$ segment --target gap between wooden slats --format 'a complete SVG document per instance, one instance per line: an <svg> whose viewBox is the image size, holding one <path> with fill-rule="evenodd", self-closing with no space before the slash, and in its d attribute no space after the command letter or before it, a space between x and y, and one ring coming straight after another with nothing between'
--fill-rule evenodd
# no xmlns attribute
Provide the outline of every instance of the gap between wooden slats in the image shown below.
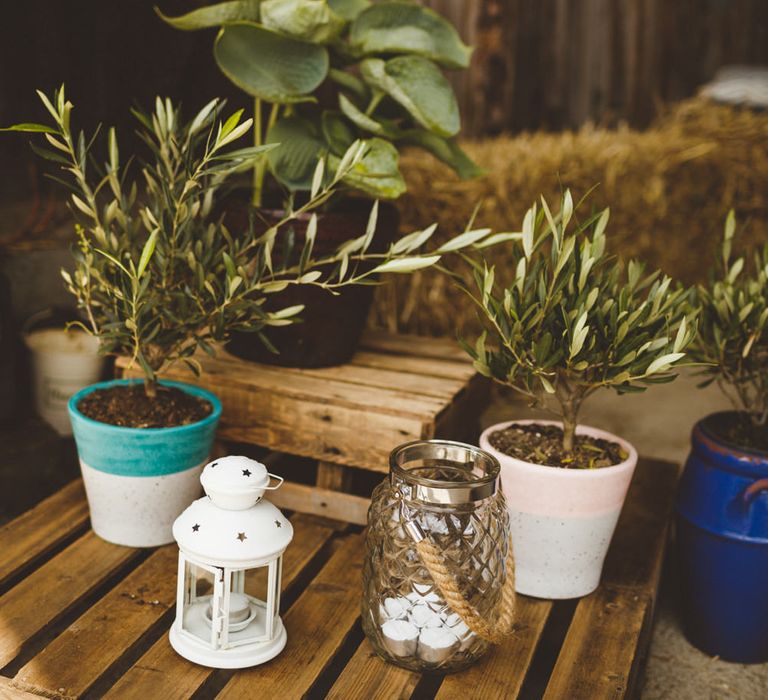
<svg viewBox="0 0 768 700"><path fill-rule="evenodd" d="M188 662L173 651L167 639L167 629L163 628L162 634L152 645L122 676L108 691L105 686L99 697L123 700L143 700L153 697L161 697L165 700L190 697L210 681L215 671ZM294 528L294 539L284 555L283 582L283 601L290 601L292 586L302 584L307 572L316 566L317 560L334 534L334 528L311 516L298 514L290 517ZM173 571L168 574L175 584L176 572L174 559Z"/></svg>
<svg viewBox="0 0 768 700"><path fill-rule="evenodd" d="M81 479L72 482L30 510L0 528L0 591L5 590L24 573L40 563L85 530L88 520L88 508Z"/></svg>

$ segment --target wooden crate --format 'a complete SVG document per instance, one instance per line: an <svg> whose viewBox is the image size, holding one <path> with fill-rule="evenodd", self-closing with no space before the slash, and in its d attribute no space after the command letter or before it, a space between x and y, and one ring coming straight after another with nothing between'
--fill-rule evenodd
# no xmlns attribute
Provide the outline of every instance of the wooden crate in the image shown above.
<svg viewBox="0 0 768 700"><path fill-rule="evenodd" d="M390 665L377 658L360 630L359 614L364 543L361 528L304 514L290 514L296 535L284 558L282 613L289 640L283 653L268 664L244 671L222 671L196 666L174 654L166 636L174 615L178 550L173 546L142 550L107 544L89 529L82 485L79 479L0 530L0 698L106 698L124 700L207 698L335 698L339 700L390 698L484 700L491 698L543 697L552 700L596 700L635 697L640 690L678 470L668 463L640 460L607 560L601 585L595 593L578 601L548 601L518 596L515 634L468 670L448 676L415 674Z"/></svg>
<svg viewBox="0 0 768 700"><path fill-rule="evenodd" d="M360 350L347 365L318 369L299 369L268 366L243 361L219 349L215 358L199 356L204 373L198 378L181 362L165 374L165 378L196 383L216 393L224 407L218 434L219 440L256 445L286 454L311 458L318 461L317 479L313 487L288 481L272 499L280 506L363 524L368 503L366 498L347 493L351 475L349 467L387 473L389 452L397 445L412 440L439 437L471 441L477 438L479 416L488 402L489 382L477 374L461 349L448 340L370 332L363 339ZM136 368L128 369L126 359L116 363L119 376L140 377Z"/></svg>

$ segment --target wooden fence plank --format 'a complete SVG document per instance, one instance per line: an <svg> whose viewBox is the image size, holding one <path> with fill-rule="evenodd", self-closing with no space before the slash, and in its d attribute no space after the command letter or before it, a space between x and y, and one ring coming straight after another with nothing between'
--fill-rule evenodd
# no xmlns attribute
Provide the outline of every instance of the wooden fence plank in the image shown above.
<svg viewBox="0 0 768 700"><path fill-rule="evenodd" d="M577 700L612 700L625 697L638 659L638 644L650 612L650 603L646 595L623 588L614 588L603 585L594 593L579 602L544 696L545 700L559 700L566 698Z"/></svg>
<svg viewBox="0 0 768 700"><path fill-rule="evenodd" d="M404 700L410 697L420 678L419 674L406 670L385 662L377 656L368 640L364 639L329 692L328 698L334 700L347 700L351 698L366 698L366 700Z"/></svg>
<svg viewBox="0 0 768 700"><path fill-rule="evenodd" d="M252 698L256 696L271 698L297 698L305 694L329 664L347 637L359 615L359 601L364 543L361 535L354 535L347 538L289 611L284 619L288 634L288 643L281 655L271 662L255 669L244 670L233 677L220 694L220 698Z"/></svg>
<svg viewBox="0 0 768 700"><path fill-rule="evenodd" d="M518 596L516 605L514 634L497 647L491 648L485 657L465 671L447 676L442 683L435 700L462 700L494 698L517 698L552 607L551 601Z"/></svg>
<svg viewBox="0 0 768 700"><path fill-rule="evenodd" d="M209 678L211 670L189 662L178 655L171 647L166 633L135 663L103 697L113 700L145 700L156 697L166 700L183 700L192 696ZM290 518L294 528L294 540L284 554L282 586L287 590L297 579L333 535L334 529L319 523L316 519L302 515L296 515Z"/></svg>
<svg viewBox="0 0 768 700"><path fill-rule="evenodd" d="M114 664L139 641L143 634L161 619L175 603L178 549L174 546L167 546L158 550L100 600L19 671L15 678L26 687L38 691L78 697L109 671Z"/></svg>
<svg viewBox="0 0 768 700"><path fill-rule="evenodd" d="M92 532L88 532L3 595L0 599L0 667L7 665L21 650L25 642L61 617L65 612L96 588L113 573L139 555L138 550L110 544L100 539Z"/></svg>
<svg viewBox="0 0 768 700"><path fill-rule="evenodd" d="M88 519L88 507L85 497L82 481L78 479L65 486L59 491L19 517L0 528L0 588L4 585L14 574L48 552L85 525Z"/></svg>

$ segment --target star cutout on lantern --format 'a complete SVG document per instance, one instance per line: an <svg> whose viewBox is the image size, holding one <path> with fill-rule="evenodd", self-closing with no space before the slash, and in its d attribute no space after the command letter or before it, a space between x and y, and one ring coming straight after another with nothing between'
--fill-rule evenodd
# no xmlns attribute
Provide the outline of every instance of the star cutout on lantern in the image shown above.
<svg viewBox="0 0 768 700"><path fill-rule="evenodd" d="M244 476L248 477L252 475L251 474L250 470L246 469L242 471L243 475Z"/></svg>
<svg viewBox="0 0 768 700"><path fill-rule="evenodd" d="M192 526L192 531L194 532L198 532L200 528L200 524L196 524Z"/></svg>
<svg viewBox="0 0 768 700"><path fill-rule="evenodd" d="M247 538L244 532L241 532L237 534L237 539L242 542L247 539Z"/></svg>
<svg viewBox="0 0 768 700"><path fill-rule="evenodd" d="M280 521L276 520L274 521L277 528L281 528L281 524Z"/></svg>
<svg viewBox="0 0 768 700"><path fill-rule="evenodd" d="M210 465L211 468L215 468L217 466L217 462L215 462Z"/></svg>

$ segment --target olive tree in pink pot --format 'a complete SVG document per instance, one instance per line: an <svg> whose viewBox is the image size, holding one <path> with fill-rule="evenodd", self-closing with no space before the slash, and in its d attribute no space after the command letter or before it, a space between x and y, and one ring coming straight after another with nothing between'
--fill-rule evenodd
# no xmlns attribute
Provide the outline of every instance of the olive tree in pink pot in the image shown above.
<svg viewBox="0 0 768 700"><path fill-rule="evenodd" d="M519 255L503 285L496 278L496 270L481 260L466 258L473 266L475 285L459 284L475 301L486 329L473 346L463 343L481 373L523 395L531 405L550 410L554 420L514 420L489 427L481 436L480 446L500 459L503 487L510 512L512 541L515 549L517 592L544 598L575 598L591 593L599 583L603 563L637 462L636 448L618 436L578 423L583 402L603 387L623 393L643 391L648 384L672 381L696 330L687 314L687 293L658 272L646 275L642 265L632 261L626 266L605 252L605 232L609 217L608 209L577 222L570 192L564 193L559 214L553 216L545 200L527 211L521 231L512 245L519 246Z"/></svg>

